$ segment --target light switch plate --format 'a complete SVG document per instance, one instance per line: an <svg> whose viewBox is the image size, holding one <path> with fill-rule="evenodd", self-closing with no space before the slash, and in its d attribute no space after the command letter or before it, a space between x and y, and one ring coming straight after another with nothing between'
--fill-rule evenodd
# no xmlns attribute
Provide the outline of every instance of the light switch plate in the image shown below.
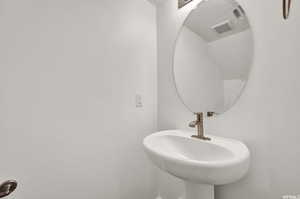
<svg viewBox="0 0 300 199"><path fill-rule="evenodd" d="M136 108L140 108L143 107L142 96L140 94L136 94L135 99Z"/></svg>
<svg viewBox="0 0 300 199"><path fill-rule="evenodd" d="M182 8L183 7L189 3L193 1L194 0L178 0L178 8Z"/></svg>

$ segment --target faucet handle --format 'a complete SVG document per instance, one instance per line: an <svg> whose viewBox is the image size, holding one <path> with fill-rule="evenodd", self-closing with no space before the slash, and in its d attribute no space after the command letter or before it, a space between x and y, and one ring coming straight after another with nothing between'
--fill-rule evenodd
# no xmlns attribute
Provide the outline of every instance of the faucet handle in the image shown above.
<svg viewBox="0 0 300 199"><path fill-rule="evenodd" d="M189 123L189 127L194 128L196 127L197 123L197 121L193 121Z"/></svg>
<svg viewBox="0 0 300 199"><path fill-rule="evenodd" d="M215 112L207 112L207 117L211 117L215 115Z"/></svg>

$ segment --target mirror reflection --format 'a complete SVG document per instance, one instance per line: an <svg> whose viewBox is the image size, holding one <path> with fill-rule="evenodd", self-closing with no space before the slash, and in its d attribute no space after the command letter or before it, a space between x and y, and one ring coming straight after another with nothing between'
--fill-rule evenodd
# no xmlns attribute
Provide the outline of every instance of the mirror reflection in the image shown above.
<svg viewBox="0 0 300 199"><path fill-rule="evenodd" d="M198 5L196 9L192 10L185 21L178 36L174 53L174 77L178 93L184 104L193 112L208 112L223 113L235 104L242 92L248 79L253 57L253 38L251 29L248 19L244 10L238 3L232 0L211 0L207 1L203 1Z"/></svg>

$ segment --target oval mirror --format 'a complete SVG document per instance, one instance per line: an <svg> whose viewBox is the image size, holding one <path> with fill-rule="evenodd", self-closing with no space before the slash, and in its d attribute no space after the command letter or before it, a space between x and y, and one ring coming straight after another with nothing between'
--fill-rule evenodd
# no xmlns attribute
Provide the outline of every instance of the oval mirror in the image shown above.
<svg viewBox="0 0 300 199"><path fill-rule="evenodd" d="M248 79L253 57L253 49L254 45L252 31L244 9L235 0L208 0L200 2L196 8L190 12L179 33L176 44L174 54L174 66L173 70L177 91L184 104L194 113L206 112L211 113L223 113L233 106L241 94Z"/></svg>

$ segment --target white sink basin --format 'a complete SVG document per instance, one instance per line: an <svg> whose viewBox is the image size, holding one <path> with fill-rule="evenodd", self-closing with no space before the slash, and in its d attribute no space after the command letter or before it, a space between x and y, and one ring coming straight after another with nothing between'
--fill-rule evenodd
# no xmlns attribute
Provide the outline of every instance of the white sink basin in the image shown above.
<svg viewBox="0 0 300 199"><path fill-rule="evenodd" d="M248 148L242 143L235 140L212 136L207 136L211 138L211 141L206 141L191 137L194 132L174 130L170 131L163 131L150 135L144 139L144 146L147 154L154 164L164 171L185 181L187 186L186 198L196 199L201 197L210 198L214 198L213 193L213 185L220 185L234 182L242 178L247 173L250 159L250 154Z"/></svg>

